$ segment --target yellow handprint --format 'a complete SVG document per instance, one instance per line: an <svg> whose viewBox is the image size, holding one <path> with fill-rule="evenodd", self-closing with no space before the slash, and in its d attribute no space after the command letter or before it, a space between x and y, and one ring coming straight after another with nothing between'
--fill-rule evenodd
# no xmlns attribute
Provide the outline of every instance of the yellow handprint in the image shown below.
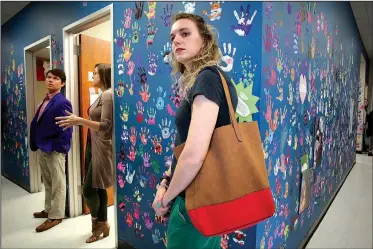
<svg viewBox="0 0 373 249"><path fill-rule="evenodd" d="M155 14L156 2L148 2L148 7L149 11L150 12L144 11L145 14L148 18L148 20L153 19L155 19Z"/></svg>
<svg viewBox="0 0 373 249"><path fill-rule="evenodd" d="M122 48L123 54L123 56L126 62L128 62L130 59L132 55L133 50L134 48L131 49L131 40L126 39L126 40L123 44Z"/></svg>

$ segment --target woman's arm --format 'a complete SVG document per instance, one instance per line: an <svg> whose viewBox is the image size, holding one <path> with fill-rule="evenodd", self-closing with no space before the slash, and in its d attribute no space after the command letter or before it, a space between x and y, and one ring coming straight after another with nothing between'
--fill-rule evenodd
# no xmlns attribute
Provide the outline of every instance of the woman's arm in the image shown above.
<svg viewBox="0 0 373 249"><path fill-rule="evenodd" d="M206 156L219 112L219 106L214 102L201 95L199 95L194 98L192 110L192 116L187 139L183 150L180 156L174 173L173 174L171 182L167 191L163 199L164 207L171 201L180 193L187 188L196 176L200 169Z"/></svg>
<svg viewBox="0 0 373 249"><path fill-rule="evenodd" d="M86 127L94 131L98 131L100 127L100 122L98 122L90 120L80 117L77 118L79 118L79 122L78 125L81 125Z"/></svg>
<svg viewBox="0 0 373 249"><path fill-rule="evenodd" d="M108 132L112 126L113 114L113 104L112 93L109 91L102 93L102 100L101 115L100 122L89 120L78 116L67 111L68 110L64 111L70 116L65 116L57 117L56 120L61 120L55 123L65 130L70 127L77 125L81 125L86 127L94 131L101 131Z"/></svg>

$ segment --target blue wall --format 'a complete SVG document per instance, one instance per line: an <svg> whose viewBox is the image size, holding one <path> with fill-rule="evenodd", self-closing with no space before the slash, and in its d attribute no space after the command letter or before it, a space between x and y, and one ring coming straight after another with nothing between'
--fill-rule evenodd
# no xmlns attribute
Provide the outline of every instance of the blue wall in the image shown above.
<svg viewBox="0 0 373 249"><path fill-rule="evenodd" d="M269 177L276 204L276 215L258 226L256 248L296 248L302 241L312 225L317 219L331 197L352 166L355 158L356 118L359 79L360 57L363 49L349 3L323 2L286 2L274 3L263 3L262 83L260 128L265 150ZM317 120L322 120L321 137L322 144L319 148L320 153L316 153ZM308 202L301 206L301 188L304 183L307 187L304 193ZM299 96L305 85L307 92L304 99ZM353 116L350 117L350 98L354 99L352 112ZM351 117L352 133L348 133Z"/></svg>
<svg viewBox="0 0 373 249"><path fill-rule="evenodd" d="M145 14L149 12L148 1L141 7L132 2L114 2L114 64L116 160L118 199L118 238L138 248L165 248L164 242L167 222L156 220L151 205L160 176L170 165L175 133L174 117L178 104L177 86L170 77L170 66L164 62L163 53L168 50L170 16L178 11L190 11L205 16L205 20L216 28L219 35L218 42L223 54L233 57L233 67L227 74L235 81L237 90L247 96L246 109L239 109L242 116L237 115L240 122L255 120L259 122L266 158L269 177L277 208L275 216L257 227L223 236L222 248L268 248L285 246L291 249L298 246L352 165L355 155L356 117L360 56L363 50L349 3L298 3L226 2L214 7L221 7L221 17L215 20L205 15L211 13L210 2L195 2L195 6L178 2L156 2L154 18ZM2 173L29 189L25 91L23 71L23 48L48 35L52 35L54 41L52 48L54 67L63 68L62 43L62 28L111 3L107 2L33 2L2 27L2 104ZM256 12L249 32L242 37L231 27L237 25L234 10L241 16L241 4L245 13L250 5L249 19ZM315 162L316 132L323 141ZM301 200L301 185L308 185L304 188L305 204ZM149 33L152 29L156 30L152 44ZM299 97L306 87L307 93L304 99ZM315 129L319 119L323 125L320 129ZM144 71L147 79L142 82L140 77ZM350 97L355 101L350 109ZM129 52L125 50L130 40ZM303 212L299 213L301 201ZM302 74L302 88L299 82ZM350 111L355 115L350 118ZM351 126L352 133L347 132ZM229 53L228 44L232 47Z"/></svg>
<svg viewBox="0 0 373 249"><path fill-rule="evenodd" d="M163 172L167 170L172 160L172 150L175 133L174 115L178 105L176 85L170 76L170 66L164 62L163 57L167 44L171 45L169 37L170 29L170 16L179 11L185 11L184 4L180 2L174 3L157 2L155 9L155 19L149 19L145 12L149 11L148 2L144 4L141 18L136 19L136 4L129 3L115 3L114 12L114 38L116 45L114 51L115 69L115 117L117 162L118 216L119 238L137 248L165 248L164 241L167 222L156 221L154 212L151 207L156 190L156 185L161 177ZM233 65L228 74L237 85L239 91L245 93L248 99L247 106L254 115L254 120L259 120L259 103L261 74L261 39L262 35L261 22L262 4L257 2L245 3L220 3L221 11L221 19L213 20L202 13L205 9L209 15L211 11L210 2L195 2L194 13L203 15L208 23L214 26L219 36L218 41L223 55L227 54L233 57ZM226 237L231 248L237 248L244 244L246 248L255 248L255 227L249 231L238 231ZM235 9L241 17L241 4L245 14L249 9L248 18L256 11L249 32L240 36L231 27L238 25L234 13ZM157 30L152 44L147 46L148 36L148 27ZM125 45L130 45L131 58L128 53L123 53L123 41L120 37L123 33ZM133 27L140 27L138 43L134 43L132 39L137 34ZM140 82L141 69L145 72L146 82ZM128 68L134 64L134 71L128 73ZM249 115L246 119L250 120L253 116ZM239 117L242 122L246 118ZM151 57L156 58L153 63ZM130 19L126 17L130 13ZM227 65L222 63L223 68ZM231 47L229 52L229 43Z"/></svg>

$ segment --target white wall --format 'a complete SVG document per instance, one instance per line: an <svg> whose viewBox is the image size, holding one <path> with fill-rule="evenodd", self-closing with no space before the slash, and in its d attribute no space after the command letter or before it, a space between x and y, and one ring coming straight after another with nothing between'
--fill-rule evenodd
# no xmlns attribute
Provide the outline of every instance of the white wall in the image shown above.
<svg viewBox="0 0 373 249"><path fill-rule="evenodd" d="M37 81L35 85L35 97L35 112L36 112L39 105L42 101L44 98L47 91L46 84L45 86L45 81Z"/></svg>
<svg viewBox="0 0 373 249"><path fill-rule="evenodd" d="M80 33L81 34L96 38L107 41L112 42L110 21L107 21L103 23L93 27Z"/></svg>

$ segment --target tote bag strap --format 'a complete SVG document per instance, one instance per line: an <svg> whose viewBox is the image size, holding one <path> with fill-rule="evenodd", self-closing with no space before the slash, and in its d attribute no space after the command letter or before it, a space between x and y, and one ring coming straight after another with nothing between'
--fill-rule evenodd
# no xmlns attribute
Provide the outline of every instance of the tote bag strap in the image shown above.
<svg viewBox="0 0 373 249"><path fill-rule="evenodd" d="M232 102L228 87L227 83L224 77L221 73L219 69L217 69L218 72L220 76L224 90L228 105L231 122L232 125L236 135L238 141L242 143L243 139L239 129L238 124L235 117L235 112L233 108Z"/></svg>

